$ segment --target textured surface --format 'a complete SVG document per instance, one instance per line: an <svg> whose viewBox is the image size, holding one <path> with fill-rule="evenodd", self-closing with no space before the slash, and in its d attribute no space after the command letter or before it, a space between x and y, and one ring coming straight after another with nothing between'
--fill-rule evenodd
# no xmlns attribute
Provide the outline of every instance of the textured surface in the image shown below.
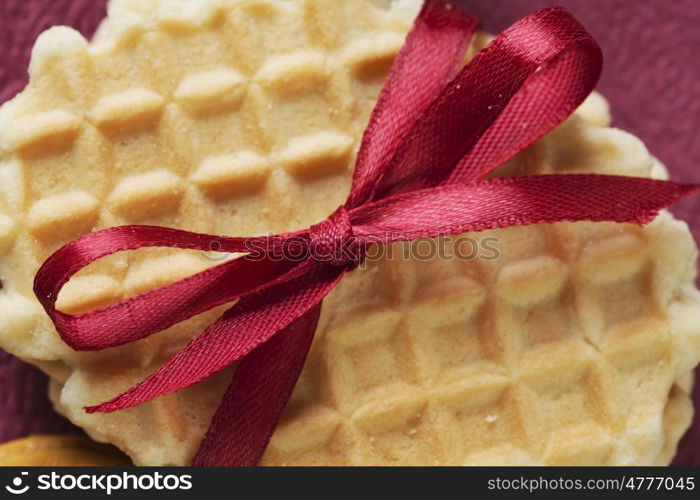
<svg viewBox="0 0 700 500"><path fill-rule="evenodd" d="M105 2L93 0L38 1L14 0L0 0L0 39L5 52L0 61L0 104L12 97L26 85L29 56L36 37L43 31L59 23L73 26L89 36L95 29L105 13ZM0 358L0 441L6 441L32 433L76 431L74 427L53 413L50 404L44 396L47 385L45 376L32 367L2 352Z"/></svg>
<svg viewBox="0 0 700 500"><path fill-rule="evenodd" d="M282 166L282 170L301 185L313 184L315 192L325 177L330 175L340 182L347 177L349 138L351 142L356 141L356 131L344 134L336 132L329 134L325 131L287 140L280 139L275 134L272 141L286 142L286 146L273 153L271 162L266 145L257 145L265 154L255 153L249 151L211 155L197 163L198 168L192 170L187 177L187 183L183 183L183 175L173 171L172 165L162 165L148 171L135 173L127 178L118 178L119 182L113 182L110 187L96 195L84 189L82 193L72 192L67 195L63 192L45 197L28 207L27 220L33 238L38 238L40 253L55 245L53 229L63 227L66 232L73 230L89 230L95 222L99 223L98 206L107 206L107 210L121 222L141 222L146 217L154 217L153 206L158 208L163 212L154 221L172 225L172 219L168 219L168 215L180 209L192 190L190 182L210 200L218 200L212 203L226 204L231 202L221 198L225 195L240 197L247 194L264 192L269 189L270 183L277 180L273 172L272 176L268 171L280 172L280 169L270 169L267 164L274 163ZM130 88L126 90L121 89L96 98L85 96L91 100L89 119L96 125L97 130L112 143L123 140L126 130L136 130L141 134L149 134L158 118L163 116L163 110L168 108L159 93L140 88ZM213 120L224 111L234 112L240 110L239 94L245 71L233 71L217 68L210 70L204 70L180 79L176 87L168 90L186 114L200 120ZM58 113L53 109L48 113L19 126L9 134L7 139L12 146L22 151L24 156L37 163L41 162L53 172L48 158L36 158L37 144L42 144L41 150L46 151L45 144L52 145L48 150L60 155L67 154L82 138L80 131L80 121L75 119L75 113L64 110ZM273 95L275 100L289 98L285 96L304 94L304 82L312 82L319 77L319 68L318 57L305 53L277 61L273 59L255 72L259 87L266 95ZM400 445L400 440L391 438L393 429L387 430L381 419L392 420L387 417L381 417L381 412L367 410L358 416L359 424L351 421L352 425L338 426L338 419L348 415L348 409L336 403L328 405L332 409L319 416L316 408L312 408L307 405L297 405L307 409L313 418L318 415L319 428L324 427L333 429L328 433L333 439L348 440L343 433L364 432L366 438L369 429L375 433L370 435L366 442L375 442L378 438L380 442L376 447L374 457L391 455L391 451L384 451L387 440ZM108 276L88 276L82 286L88 285L93 290L104 291L105 301L121 293L130 293L156 284L161 273L150 264L151 276L142 273L130 280L128 276L118 279ZM414 401L402 405L409 411L416 408L427 408L426 418L420 419L424 427L417 426L420 422L416 420L413 427L405 429L407 436L415 436L422 429L427 427L426 434L430 436L431 421L436 418L434 406L442 404L438 398L428 390L419 396L413 396ZM270 452L270 460L275 461L275 456L292 457L304 452L311 458L314 452L307 450L299 450L288 444L295 441L294 436L304 435L305 429L294 429L294 425L282 427ZM593 428L571 422L569 434L589 439L591 432L607 436L598 453L607 453L617 449L612 441L610 429L615 427L612 420ZM544 451L533 448L528 442L518 443L520 451L525 450L535 457L550 457L544 460L556 461L558 456L566 461L566 454L561 455L557 447L557 442L568 442L563 438L550 437L547 433L547 439L537 441L549 443ZM503 270L505 283L502 294L508 304L519 301L517 290L513 293L514 285L508 286L508 281L514 279L517 283L518 276L527 276L532 269L528 270L526 265ZM592 378L595 383L604 384L611 379L601 375L588 377L589 369L596 373L604 371L607 353L602 360L594 356L585 359L584 367L576 373L585 373L587 378ZM354 65L359 58L365 57L369 49L380 44L375 40L347 48L343 53L345 64ZM166 269L174 263L180 263L182 268L202 266L201 260L173 257L176 262L160 260L162 268ZM377 342L389 343L389 356L396 356L393 344L390 340L406 331L409 338L405 342L410 347L410 329L405 327L397 328L398 334L388 334L386 339L373 339ZM511 422L518 422L514 413L520 406L527 404L527 397L515 398L516 403L510 406L504 406ZM555 288L555 292L542 292L545 301L551 299L551 295L566 288L554 278L563 273L552 272L554 283L543 287ZM629 251L635 248L634 243L623 241L612 245L613 253ZM74 291L73 296L64 306L79 308L91 305L81 302L80 294ZM541 258L533 260L537 263L555 271L559 265L556 259ZM463 460L464 454L454 450L446 450L443 460L448 461ZM667 422L671 422L674 415L684 413L678 409L684 404L669 405ZM528 393L529 386L519 386L515 384L513 391L506 391L505 399L512 394ZM475 297L472 314L482 317L482 299ZM499 383L504 384L503 378L495 381L487 381L485 386L474 381L475 391L490 385L497 388ZM332 342L327 352L339 359L339 366L346 366L347 362L343 363L343 353L336 353ZM323 338L334 338L341 335L342 327L332 327ZM370 94L378 88L376 82L370 82L365 90L352 88L361 95L364 91ZM60 378L65 375L60 366L43 366ZM217 212L222 225L221 232L229 232L231 226L226 224L226 215ZM396 37L383 35L381 43L390 47L396 43ZM371 77L376 69L370 64L365 74L357 80L366 84L366 77ZM292 205L291 218L278 223L285 225L294 225L305 221L300 219L294 220ZM514 350L504 350L502 356L520 358L527 356L516 354L522 351ZM403 308L412 309L416 298L405 296ZM329 212L338 201L321 199L318 204L328 203L325 212ZM485 423L498 423L498 417L488 413L484 418ZM303 214L311 219L320 218L325 214L322 206L317 214ZM646 269L643 261L638 267L632 266L633 270L629 276L638 276L639 269ZM246 233L245 220L235 225L236 231ZM65 211L71 205L64 203L67 199L79 201L72 211ZM77 227L72 224L60 225L64 220L79 221L84 227ZM583 385L578 377L570 385L580 391ZM304 156L309 150L308 145L316 145L316 155ZM435 385L435 375L428 374L426 380L428 385ZM280 226L274 227L259 227L258 231L279 230ZM442 411L441 415L454 415L455 420L459 418L459 411L450 413ZM440 372L427 362L425 371ZM657 428L659 424L659 408L654 409ZM198 226L186 226L200 230L213 230L208 227ZM363 352L362 344L348 350ZM520 248L520 238L516 237L513 248ZM47 225L45 214L53 217L51 225ZM479 408L467 416L477 418ZM523 431L523 436L533 435L534 430ZM158 410L167 414L167 404ZM673 397L672 402L682 401L683 397ZM268 128L276 132L274 120ZM540 251L545 254L557 252L545 249ZM92 187L90 179L85 179L85 185ZM371 350L373 353L386 351L380 348ZM669 384L673 381L663 380L661 386ZM411 279L409 272L400 279ZM150 207L144 208L144 201L151 203ZM396 390L397 398L402 394L401 390ZM469 320L460 317L457 323ZM375 377L383 377L388 374L375 374ZM403 320L410 325L415 323L409 320ZM369 103L365 103L365 113L368 109ZM470 282L470 288L479 289ZM214 81L217 85L204 85ZM327 392L334 394L332 386ZM598 324L599 332L605 330ZM387 298L381 295L379 302ZM586 394L578 394L585 400ZM181 335L187 336L189 332L185 331ZM59 345L48 347L60 349ZM357 407L350 412L355 415ZM423 443L424 439L413 439ZM195 150L185 153L196 154ZM285 80L283 85L279 83L281 79ZM604 404L606 398L599 398ZM566 282L566 278L561 278L562 283ZM378 314L379 322L383 314ZM145 355L141 351L137 357ZM75 384L80 384L80 380L74 381ZM396 411L389 408L386 412ZM156 185L158 189L149 188ZM533 161L534 166L539 162ZM591 328L596 329L595 323ZM639 447L644 448L643 442ZM319 121L320 128L324 128ZM115 155L116 161L120 158ZM285 109L279 105L280 110ZM616 140L610 139L615 144ZM177 28L177 22L173 25ZM48 191L42 188L42 192ZM460 307L455 306L457 311Z"/></svg>

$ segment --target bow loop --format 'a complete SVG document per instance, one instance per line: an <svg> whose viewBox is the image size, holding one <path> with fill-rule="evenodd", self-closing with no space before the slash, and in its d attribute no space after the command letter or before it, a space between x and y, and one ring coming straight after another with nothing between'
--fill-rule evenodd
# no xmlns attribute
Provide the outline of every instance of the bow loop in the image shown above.
<svg viewBox="0 0 700 500"><path fill-rule="evenodd" d="M535 12L512 26L498 36L466 65L444 87L415 123L386 167L375 199L445 183L473 181L495 169L558 125L576 109L596 86L602 67L602 53L596 42L566 10L556 7Z"/></svg>
<svg viewBox="0 0 700 500"><path fill-rule="evenodd" d="M442 91L449 80L457 71L466 51L480 24L477 18L457 6L450 0L429 0L426 1L389 73L364 133L355 168L352 187L346 206L351 209L376 198L376 193L382 189L387 168L411 130L434 99Z"/></svg>

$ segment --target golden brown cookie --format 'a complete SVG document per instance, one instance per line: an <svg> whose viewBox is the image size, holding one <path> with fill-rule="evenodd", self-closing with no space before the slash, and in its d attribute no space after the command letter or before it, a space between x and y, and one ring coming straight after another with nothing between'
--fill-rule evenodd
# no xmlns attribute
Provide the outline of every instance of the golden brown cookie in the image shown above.
<svg viewBox="0 0 700 500"><path fill-rule="evenodd" d="M126 224L155 224L209 233L245 236L300 229L325 218L346 199L359 140L393 57L401 45L420 4L419 0L196 0L112 0L109 15L91 44L68 28L53 28L40 37L34 50L27 90L0 109L0 345L52 375L51 398L56 408L96 439L115 444L141 465L188 464L196 449L230 377L230 369L188 390L110 415L86 414L81 407L106 400L145 377L219 315L219 308L136 343L96 353L75 353L61 342L31 291L32 279L40 264L59 246L93 229ZM349 274L325 302L315 341L294 396L262 462L266 464L651 464L669 461L690 418L686 378L700 359L700 298L694 285L696 249L686 225L665 212L644 229L632 225L579 223L504 229L473 235L476 239L495 238L498 259L401 259L402 245L394 245L394 259L378 259ZM610 126L605 100L595 94L564 124L498 171L499 175L597 172L662 178L666 172L637 139ZM225 255L148 248L107 258L80 273L60 294L58 308L73 313L110 303L214 265Z"/></svg>
<svg viewBox="0 0 700 500"><path fill-rule="evenodd" d="M130 465L128 458L112 446L97 443L83 436L75 435L34 435L8 442L0 445L0 466L123 466Z"/></svg>

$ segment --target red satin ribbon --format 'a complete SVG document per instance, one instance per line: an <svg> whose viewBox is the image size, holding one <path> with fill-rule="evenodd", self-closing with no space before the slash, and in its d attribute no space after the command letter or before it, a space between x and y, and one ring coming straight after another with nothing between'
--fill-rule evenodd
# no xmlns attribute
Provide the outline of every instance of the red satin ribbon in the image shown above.
<svg viewBox="0 0 700 500"><path fill-rule="evenodd" d="M322 301L345 274L360 262L368 245L513 226L562 221L611 221L643 224L653 219L659 210L695 190L697 186L639 178L593 175L561 175L484 179L485 175L537 140L569 116L595 87L603 62L599 46L574 18L561 8L541 10L510 27L458 72L465 51L478 27L477 20L446 0L427 0L391 70L362 140L349 199L328 220L302 231L263 238L223 238L160 227L122 226L88 234L64 246L46 261L36 276L34 290L65 342L77 350L101 350L141 339L218 305L239 299L229 310L149 377L110 401L85 409L89 412L110 412L128 408L188 387L238 361L238 368L193 462L197 465L251 465L259 462L297 380L313 338ZM248 252L245 256L102 309L75 316L55 310L56 296L72 275L95 260L115 252L152 246L208 250L216 240L223 252ZM302 260L277 258L292 248L311 253Z"/></svg>

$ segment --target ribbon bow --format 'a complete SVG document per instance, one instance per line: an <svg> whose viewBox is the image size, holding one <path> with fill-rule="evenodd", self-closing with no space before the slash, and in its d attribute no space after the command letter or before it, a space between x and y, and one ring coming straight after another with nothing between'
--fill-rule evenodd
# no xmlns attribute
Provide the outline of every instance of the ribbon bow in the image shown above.
<svg viewBox="0 0 700 500"><path fill-rule="evenodd" d="M661 209L697 188L692 185L638 178L595 175L550 175L487 179L483 177L545 134L569 116L593 90L601 71L602 57L599 46L575 19L561 8L543 9L521 20L504 32L459 71L466 49L478 27L478 21L448 0L427 0L392 68L364 134L348 200L326 220L306 230L260 238L224 238L161 227L137 226L113 227L84 236L64 246L46 261L35 277L34 291L65 342L77 350L99 350L134 342L219 305L237 300L224 314L149 377L109 401L85 409L89 412L110 412L128 408L186 388L238 361L238 367L195 457L194 465L257 465L295 385L312 342L323 298L361 261L369 245L512 226L563 221L611 221L643 224L652 220ZM73 274L97 259L121 251L153 246L208 250L215 240L221 251L247 254L176 282L98 310L74 316L55 310L57 294ZM304 259L279 259L277 254L293 247L308 251Z"/></svg>

